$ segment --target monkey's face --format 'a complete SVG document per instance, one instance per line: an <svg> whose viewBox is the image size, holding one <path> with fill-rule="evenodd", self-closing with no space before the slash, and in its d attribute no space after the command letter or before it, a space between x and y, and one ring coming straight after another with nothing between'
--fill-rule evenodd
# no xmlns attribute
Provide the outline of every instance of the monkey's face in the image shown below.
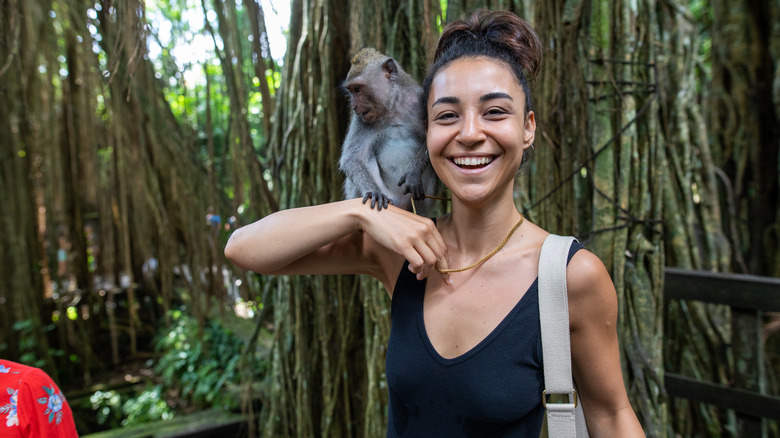
<svg viewBox="0 0 780 438"><path fill-rule="evenodd" d="M428 103L428 120L427 143L431 163L442 182L449 188L454 196L469 202L486 202L498 196L512 196L514 179L522 161L523 151L533 143L535 127L533 112L525 113L525 96L509 67L499 61L484 57L474 58L460 58L438 72L432 83Z"/></svg>
<svg viewBox="0 0 780 438"><path fill-rule="evenodd" d="M345 86L350 95L351 108L358 117L366 123L371 124L384 117L387 112L387 108L382 102L379 95L382 90L375 85L371 85L358 81L353 81Z"/></svg>

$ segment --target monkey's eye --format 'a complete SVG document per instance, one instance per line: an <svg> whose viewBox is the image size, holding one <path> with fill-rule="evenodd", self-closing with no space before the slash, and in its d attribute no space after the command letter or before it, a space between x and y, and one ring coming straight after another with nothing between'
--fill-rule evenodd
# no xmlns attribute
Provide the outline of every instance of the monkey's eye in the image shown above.
<svg viewBox="0 0 780 438"><path fill-rule="evenodd" d="M361 85L353 85L349 87L350 92L354 93L358 93L360 92L362 88Z"/></svg>

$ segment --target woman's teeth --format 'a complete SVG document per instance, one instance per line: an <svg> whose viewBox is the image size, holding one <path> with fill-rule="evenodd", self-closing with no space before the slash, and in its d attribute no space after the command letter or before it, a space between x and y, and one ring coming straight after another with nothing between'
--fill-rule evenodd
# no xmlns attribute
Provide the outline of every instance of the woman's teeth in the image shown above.
<svg viewBox="0 0 780 438"><path fill-rule="evenodd" d="M493 157L463 157L461 158L454 158L453 161L456 165L461 166L479 166L486 165L493 161Z"/></svg>

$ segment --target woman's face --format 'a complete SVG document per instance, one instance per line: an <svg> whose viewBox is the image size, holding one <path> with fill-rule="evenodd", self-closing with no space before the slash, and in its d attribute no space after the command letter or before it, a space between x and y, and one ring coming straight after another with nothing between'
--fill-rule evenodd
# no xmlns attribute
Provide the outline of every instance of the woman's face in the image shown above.
<svg viewBox="0 0 780 438"><path fill-rule="evenodd" d="M432 165L438 176L456 197L468 202L480 202L508 193L511 197L514 179L522 161L523 151L534 142L535 120L532 112L525 114L525 96L509 67L500 61L485 57L458 59L439 71L432 81L428 102L428 119L427 146Z"/></svg>

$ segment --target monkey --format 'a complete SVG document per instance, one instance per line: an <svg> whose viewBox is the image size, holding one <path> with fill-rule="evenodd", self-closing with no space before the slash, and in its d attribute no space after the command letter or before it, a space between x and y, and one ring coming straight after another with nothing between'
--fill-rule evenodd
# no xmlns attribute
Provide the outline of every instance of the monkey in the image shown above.
<svg viewBox="0 0 780 438"><path fill-rule="evenodd" d="M411 198L422 200L417 203L419 214L424 214L430 201L424 199L426 194L433 194L437 179L430 163L425 145L426 130L422 109L422 89L412 77L392 58L372 48L363 48L351 60L351 66L343 86L349 96L352 113L348 130L342 146L339 168L345 174L344 193L346 198L363 197L363 204L371 198L371 208L383 209L391 203L398 207L411 210Z"/></svg>

